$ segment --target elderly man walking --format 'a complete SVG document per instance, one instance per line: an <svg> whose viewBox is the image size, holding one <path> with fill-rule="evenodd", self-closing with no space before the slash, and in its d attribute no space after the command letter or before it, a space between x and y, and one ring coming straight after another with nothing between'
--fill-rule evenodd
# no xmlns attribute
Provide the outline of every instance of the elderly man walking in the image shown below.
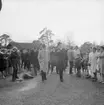
<svg viewBox="0 0 104 105"><path fill-rule="evenodd" d="M59 42L57 48L58 46L57 54L58 55L56 55L58 60L57 61L57 66L56 67L59 73L61 83L62 81L63 83L63 72L65 68L65 63L64 65L65 61L65 58L64 60L65 54L63 52L62 45L63 44Z"/></svg>
<svg viewBox="0 0 104 105"><path fill-rule="evenodd" d="M40 49L39 51L38 58L40 66L41 75L42 77L42 81L47 80L46 75L46 74L48 70L48 65L49 59L48 61L49 56L48 58L49 55L45 45L43 44Z"/></svg>

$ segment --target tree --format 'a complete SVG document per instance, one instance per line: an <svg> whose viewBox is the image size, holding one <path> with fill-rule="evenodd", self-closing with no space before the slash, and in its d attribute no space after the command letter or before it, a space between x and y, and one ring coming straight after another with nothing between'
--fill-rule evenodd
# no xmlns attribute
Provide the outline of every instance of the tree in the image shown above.
<svg viewBox="0 0 104 105"><path fill-rule="evenodd" d="M45 28L41 31L40 31L39 35L40 34L39 40L40 42L49 46L50 45L53 43L52 37L54 34L53 35L52 30Z"/></svg>
<svg viewBox="0 0 104 105"><path fill-rule="evenodd" d="M82 46L81 44L80 51L81 49L81 53L86 54L84 53L89 53L91 48L93 45L93 44L89 42L85 42Z"/></svg>
<svg viewBox="0 0 104 105"><path fill-rule="evenodd" d="M67 45L68 49L70 46L74 46L74 41L73 40L74 36L74 32L73 31L69 31L65 34L66 38Z"/></svg>
<svg viewBox="0 0 104 105"><path fill-rule="evenodd" d="M7 46L12 40L9 35L5 34L4 34L0 36L0 41L3 46L4 43L4 46ZM4 41L4 42L3 43L3 41Z"/></svg>
<svg viewBox="0 0 104 105"><path fill-rule="evenodd" d="M104 45L104 41L101 41L100 44L101 46Z"/></svg>
<svg viewBox="0 0 104 105"><path fill-rule="evenodd" d="M39 40L35 40L33 41L34 47L35 48L39 49L39 48L41 44L41 42Z"/></svg>

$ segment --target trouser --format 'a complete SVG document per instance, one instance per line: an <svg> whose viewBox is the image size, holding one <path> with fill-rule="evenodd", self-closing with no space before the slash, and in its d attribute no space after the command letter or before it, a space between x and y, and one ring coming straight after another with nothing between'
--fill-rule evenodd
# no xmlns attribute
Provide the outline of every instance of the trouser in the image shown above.
<svg viewBox="0 0 104 105"><path fill-rule="evenodd" d="M63 81L63 70L59 70L60 81Z"/></svg>
<svg viewBox="0 0 104 105"><path fill-rule="evenodd" d="M18 70L18 60L17 59L13 59L12 62L13 72L12 77L12 81L14 81L19 77L17 76Z"/></svg>
<svg viewBox="0 0 104 105"><path fill-rule="evenodd" d="M76 70L77 68L77 76L80 77L81 77L81 67L77 67Z"/></svg>
<svg viewBox="0 0 104 105"><path fill-rule="evenodd" d="M53 73L54 65L51 65L51 73Z"/></svg>
<svg viewBox="0 0 104 105"><path fill-rule="evenodd" d="M42 69L41 71L41 75L42 81L47 80L46 75L46 71L45 73Z"/></svg>
<svg viewBox="0 0 104 105"><path fill-rule="evenodd" d="M47 74L49 74L51 68L51 64L52 63L48 62L48 67Z"/></svg>
<svg viewBox="0 0 104 105"><path fill-rule="evenodd" d="M14 66L13 64L13 72L12 77L12 81L14 81L18 78L17 74L18 68L16 63Z"/></svg>
<svg viewBox="0 0 104 105"><path fill-rule="evenodd" d="M28 60L27 59L24 63L24 69L26 69L30 70L30 61Z"/></svg>
<svg viewBox="0 0 104 105"><path fill-rule="evenodd" d="M57 66L56 64L56 73L59 74L58 64Z"/></svg>
<svg viewBox="0 0 104 105"><path fill-rule="evenodd" d="M56 65L55 63L50 63L51 67L50 65L51 71L52 74L53 70ZM57 72L57 71L56 70L56 72Z"/></svg>
<svg viewBox="0 0 104 105"><path fill-rule="evenodd" d="M25 60L23 58L21 61L21 69L25 63Z"/></svg>
<svg viewBox="0 0 104 105"><path fill-rule="evenodd" d="M73 65L73 61L69 61L70 66L69 73L70 74L72 74Z"/></svg>
<svg viewBox="0 0 104 105"><path fill-rule="evenodd" d="M35 76L37 76L37 69L39 68L35 68L37 67L33 64Z"/></svg>
<svg viewBox="0 0 104 105"><path fill-rule="evenodd" d="M94 74L94 78L97 79L97 72L92 73Z"/></svg>

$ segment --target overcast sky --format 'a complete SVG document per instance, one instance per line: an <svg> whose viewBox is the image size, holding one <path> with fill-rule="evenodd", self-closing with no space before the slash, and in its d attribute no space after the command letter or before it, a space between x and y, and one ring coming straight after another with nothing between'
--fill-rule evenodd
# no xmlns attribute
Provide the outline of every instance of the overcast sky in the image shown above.
<svg viewBox="0 0 104 105"><path fill-rule="evenodd" d="M12 39L16 41L23 42L21 41L30 42L33 40L38 38L38 33L45 27L49 28L50 29L55 33L55 39L59 38L57 39L65 40L66 42L68 35L69 37L69 39L73 40L78 44L80 45L81 44L85 41L96 41L97 43L101 43L99 42L104 41L104 4L103 0L3 0L3 6L2 10L0 14L0 34L6 33L10 34Z"/></svg>

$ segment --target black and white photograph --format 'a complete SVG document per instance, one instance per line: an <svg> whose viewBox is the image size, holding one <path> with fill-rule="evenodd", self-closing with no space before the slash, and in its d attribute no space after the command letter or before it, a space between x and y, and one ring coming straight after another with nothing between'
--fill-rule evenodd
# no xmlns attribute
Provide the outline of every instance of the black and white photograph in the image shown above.
<svg viewBox="0 0 104 105"><path fill-rule="evenodd" d="M0 0L0 105L104 105L104 0Z"/></svg>

